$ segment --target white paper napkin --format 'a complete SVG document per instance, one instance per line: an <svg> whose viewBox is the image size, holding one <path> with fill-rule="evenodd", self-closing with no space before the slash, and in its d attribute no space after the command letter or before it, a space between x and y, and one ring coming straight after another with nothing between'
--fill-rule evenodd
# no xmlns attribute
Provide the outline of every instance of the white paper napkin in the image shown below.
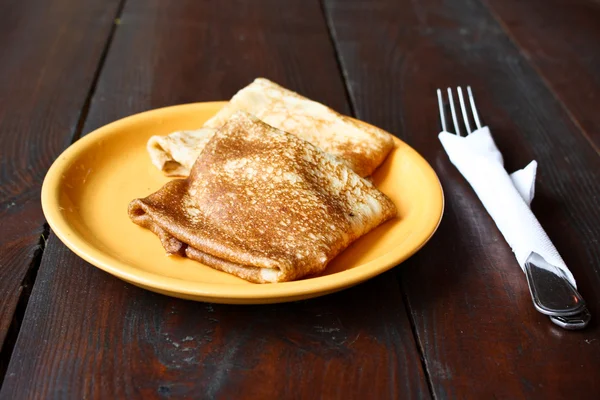
<svg viewBox="0 0 600 400"><path fill-rule="evenodd" d="M562 270L574 287L576 287L575 280L556 249L532 212L530 206L534 193L537 164L534 160L526 167L509 175L504 168L502 155L497 148L487 127L483 127L464 137L441 131L439 138L451 161L470 184L514 252L520 266L524 270L525 261L532 251L538 253L549 263Z"/></svg>

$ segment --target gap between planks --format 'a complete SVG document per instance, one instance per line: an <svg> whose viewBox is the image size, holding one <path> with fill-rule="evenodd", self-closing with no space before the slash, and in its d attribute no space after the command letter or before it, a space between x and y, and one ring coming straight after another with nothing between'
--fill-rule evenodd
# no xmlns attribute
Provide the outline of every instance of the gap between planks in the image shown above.
<svg viewBox="0 0 600 400"><path fill-rule="evenodd" d="M323 0L320 0L321 9L329 37L334 53L338 69L343 79L345 93L350 109L351 115L356 118L356 104L350 93L348 74L343 66L343 62L340 55L337 42L335 36L335 29L332 23ZM435 393L433 389L432 382L426 361L425 362L424 352L419 340L418 334L413 315L408 302L408 297L402 288L400 275L396 270L396 280L398 284L398 290L400 291L404 304L405 309L411 328L413 338L417 352L419 356L422 368L431 398L435 399Z"/></svg>
<svg viewBox="0 0 600 400"><path fill-rule="evenodd" d="M343 62L339 53L336 40L335 39L335 29L331 23L326 7L324 3L325 0L319 0L319 2L323 18L324 25L326 26L329 39L332 47L338 70L343 80L344 93L349 107L350 115L356 118L356 105L350 93L349 82L348 76L345 69L343 67Z"/></svg>
<svg viewBox="0 0 600 400"><path fill-rule="evenodd" d="M23 320L25 312L41 262L43 253L44 252L50 231L49 225L45 223L36 249L33 256L32 260L20 286L20 290L19 297L16 308L3 345L0 351L0 386L1 388L12 355Z"/></svg>
<svg viewBox="0 0 600 400"><path fill-rule="evenodd" d="M428 389L430 393L432 399L436 399L436 394L433 387L433 383L429 372L424 350L420 340L419 339L417 327L415 322L413 313L411 309L408 296L402 287L401 279L402 279L400 271L396 269L396 279L398 284L399 290L402 296L406 312L410 323L411 329L415 343L427 384Z"/></svg>

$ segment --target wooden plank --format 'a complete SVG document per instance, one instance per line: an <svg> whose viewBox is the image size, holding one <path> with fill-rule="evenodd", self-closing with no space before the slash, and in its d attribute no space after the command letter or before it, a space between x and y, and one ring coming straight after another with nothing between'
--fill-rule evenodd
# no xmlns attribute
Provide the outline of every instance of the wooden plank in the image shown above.
<svg viewBox="0 0 600 400"><path fill-rule="evenodd" d="M533 209L573 272L596 320L600 317L600 211L597 206L600 195L600 159L549 89L505 34L484 6L468 0L451 2L398 0L358 1L327 0L325 8L357 115L361 118L397 133L424 155L436 170L445 189L446 207L442 224L430 243L402 267L400 276L435 396L442 398L592 398L600 389L597 373L600 369L600 328L596 322L582 332L567 332L553 325L533 308L524 277L502 237L471 189L449 161L436 137L440 128L435 89L468 84L473 86L480 113L491 128L509 171L521 168L534 158L539 162L538 181Z"/></svg>
<svg viewBox="0 0 600 400"><path fill-rule="evenodd" d="M3 350L2 359L8 350L3 345L29 269L36 269L34 258L40 252L44 221L39 200L41 182L50 164L60 152L69 145L75 133L78 122L117 11L119 0L85 2L30 0L26 1L1 1L0 6L0 120L0 250L0 346Z"/></svg>
<svg viewBox="0 0 600 400"><path fill-rule="evenodd" d="M598 152L600 148L600 118L597 105L600 98L600 78L598 72L600 68L600 3L588 0L533 0L529 1L509 0L483 0L501 23L503 28L520 48L525 56L541 75L570 113L575 122L594 145Z"/></svg>
<svg viewBox="0 0 600 400"><path fill-rule="evenodd" d="M82 261L51 236L0 397L88 397L111 398L137 397L242 398L369 398L430 397L397 281L390 274L345 292L308 301L272 306L222 306L188 302L150 293L119 281ZM227 98L258 75L263 75L345 112L349 107L319 2L315 1L280 1L240 2L226 10L214 2L182 1L172 2L129 0L126 5L90 109L84 132L120 117L151 108L178 103Z"/></svg>
<svg viewBox="0 0 600 400"><path fill-rule="evenodd" d="M51 236L22 329L0 398L73 398L213 398L370 398L427 397L405 312L397 283L389 274L352 289L318 299L279 305L249 306L213 305L175 299L145 291L118 280L86 264Z"/></svg>

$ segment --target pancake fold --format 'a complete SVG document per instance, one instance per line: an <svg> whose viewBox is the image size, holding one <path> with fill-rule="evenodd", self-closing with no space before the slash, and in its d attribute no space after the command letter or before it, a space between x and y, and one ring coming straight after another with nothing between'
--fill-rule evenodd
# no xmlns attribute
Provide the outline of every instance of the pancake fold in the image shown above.
<svg viewBox="0 0 600 400"><path fill-rule="evenodd" d="M158 191L145 198L132 201L129 207L130 218L137 224L154 232L159 238L167 253L188 257L209 266L255 283L290 281L322 272L328 263L351 243L380 224L396 215L396 208L390 199L337 158L295 135L287 133L271 126L252 115L242 111L233 114L206 144L187 178L170 181Z"/></svg>
<svg viewBox="0 0 600 400"><path fill-rule="evenodd" d="M241 90L212 118L205 123L202 130L176 132L166 136L153 136L148 143L148 150L154 164L168 176L187 176L195 160L215 131L224 125L236 111L245 111L257 117L271 126L296 135L329 153L336 156L349 167L362 177L369 176L384 160L394 146L393 138L390 134L374 126L359 122L341 114L322 104L313 101L264 78L258 78Z"/></svg>

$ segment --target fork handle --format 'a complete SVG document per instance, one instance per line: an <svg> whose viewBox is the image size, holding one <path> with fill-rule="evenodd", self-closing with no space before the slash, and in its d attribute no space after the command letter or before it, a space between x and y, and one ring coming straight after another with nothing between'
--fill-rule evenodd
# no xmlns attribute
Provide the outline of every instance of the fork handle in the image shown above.
<svg viewBox="0 0 600 400"><path fill-rule="evenodd" d="M571 284L561 270L548 262L540 255L532 251L525 263L525 273L534 305L537 310L542 313L551 316L571 316L581 313L585 307L585 302L577 290Z"/></svg>

